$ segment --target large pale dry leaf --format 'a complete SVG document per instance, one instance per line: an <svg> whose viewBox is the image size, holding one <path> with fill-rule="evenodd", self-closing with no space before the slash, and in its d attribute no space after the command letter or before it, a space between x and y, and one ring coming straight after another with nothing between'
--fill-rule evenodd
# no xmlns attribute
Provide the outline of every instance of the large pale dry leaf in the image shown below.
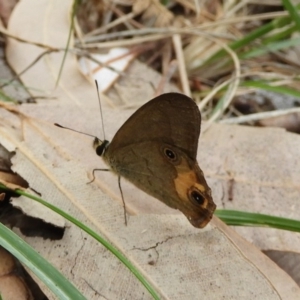
<svg viewBox="0 0 300 300"><path fill-rule="evenodd" d="M94 183L87 185L93 168L101 167L101 160L95 154L91 146L92 142L90 138L56 128L51 123L56 122L94 134L99 133L99 117L94 87L79 73L76 58L68 55L62 78L57 89L53 90L63 53L54 53L39 61L22 79L25 85L42 89L57 98L32 105L23 105L20 109L24 117L1 108L0 141L8 150L17 152L12 161L14 170L28 181L31 187L41 193L43 198L72 214L115 244L155 286L163 298L174 299L218 299L222 298L241 299L298 299L300 294L299 288L294 281L257 249L216 219L203 230L194 229L182 214L171 215L165 206L126 183L123 188L129 211L140 214L130 217L128 227L123 226L123 211L118 192L116 178L106 172L98 175ZM24 238L59 269L90 299L98 299L100 294L108 298L148 299L149 295L128 270L108 252L74 226L70 225L61 241L46 241L36 238ZM263 158L250 155L260 150L255 140L248 139L246 144L246 136L260 130L234 126L214 125L203 137L200 143L199 161L211 184L216 202L226 203L227 183L230 178L234 178L234 196L232 204L238 203L236 196L242 201L252 203L251 211L261 209L258 202L253 200L254 193L264 188L261 181L253 179L271 179L264 174L251 172L250 166L256 162L258 172L264 165ZM8 29L14 34L33 40L50 44L56 47L63 47L67 39L70 13L72 1L38 1L39 5L37 10L32 9L38 0L22 0L14 12ZM20 72L44 50L10 40L7 50L8 60L16 72ZM133 110L113 110L105 104L103 110L109 139ZM266 139L266 134L277 136L278 130L261 132L260 140ZM293 136L285 135L293 147L298 142ZM268 145L268 151L275 156L274 146ZM292 185L300 175L295 172ZM286 163L293 164L292 157L288 157ZM33 95L42 93L32 90ZM163 211L168 214L157 215ZM145 100L151 98L145 95ZM226 142L222 141L223 134Z"/></svg>
<svg viewBox="0 0 300 300"><path fill-rule="evenodd" d="M299 135L287 132L281 129L269 128L255 128L240 126L233 126L227 127L221 125L212 127L210 131L203 135L202 142L205 147L207 154L200 163L205 164L206 175L212 179L210 182L213 189L213 195L220 208L235 209L267 214L296 219L300 219L300 168L299 164L300 154L300 139ZM235 229L242 235L262 249L273 249L299 252L300 246L300 234L292 232L263 228L239 227Z"/></svg>

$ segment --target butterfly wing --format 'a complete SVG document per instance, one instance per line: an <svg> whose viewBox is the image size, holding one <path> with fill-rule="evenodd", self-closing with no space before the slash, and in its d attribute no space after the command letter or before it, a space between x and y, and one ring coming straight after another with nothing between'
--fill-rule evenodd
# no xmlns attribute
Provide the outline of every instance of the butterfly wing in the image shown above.
<svg viewBox="0 0 300 300"><path fill-rule="evenodd" d="M211 197L211 192L197 163L196 159L198 140L200 132L200 112L195 103L189 98L180 94L171 93L162 95L148 102L133 114L118 131L103 156L105 160L117 174L127 179L139 188L173 208L178 209L183 212L195 227L203 227L209 222L216 207Z"/></svg>
<svg viewBox="0 0 300 300"><path fill-rule="evenodd" d="M151 140L163 141L170 144L174 144L179 148L186 152L192 159L196 159L198 143L200 132L201 116L198 107L192 99L184 95L177 93L168 93L159 96L149 101L135 112L123 125L117 132L111 142L109 148L111 154L123 147Z"/></svg>

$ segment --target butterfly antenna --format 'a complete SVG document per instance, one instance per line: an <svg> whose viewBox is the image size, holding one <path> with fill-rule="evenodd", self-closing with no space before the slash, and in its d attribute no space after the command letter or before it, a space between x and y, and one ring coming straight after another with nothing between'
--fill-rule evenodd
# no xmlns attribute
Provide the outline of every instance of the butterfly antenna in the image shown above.
<svg viewBox="0 0 300 300"><path fill-rule="evenodd" d="M96 79L95 81L97 92L98 101L100 110L101 117L102 127L103 138L104 142L106 140L105 137L104 121L103 118L102 107L100 97L98 83Z"/></svg>
<svg viewBox="0 0 300 300"><path fill-rule="evenodd" d="M76 132L82 134L92 137L98 140L99 140L96 136L83 132L67 127L61 125L57 123L54 123L54 125L60 128L65 129Z"/></svg>

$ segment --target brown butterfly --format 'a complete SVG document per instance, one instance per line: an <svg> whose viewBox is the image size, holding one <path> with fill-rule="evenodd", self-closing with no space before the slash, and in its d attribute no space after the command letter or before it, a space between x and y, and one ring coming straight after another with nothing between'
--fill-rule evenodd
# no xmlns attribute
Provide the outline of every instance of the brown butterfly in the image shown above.
<svg viewBox="0 0 300 300"><path fill-rule="evenodd" d="M211 196L211 191L196 160L198 141L200 133L201 117L199 109L192 99L179 93L166 93L151 100L136 111L121 127L115 135L111 142L95 140L96 154L103 157L106 163L119 177L123 177L148 194L158 199L170 207L180 210L188 219L192 225L198 228L203 228L211 219L216 207Z"/></svg>

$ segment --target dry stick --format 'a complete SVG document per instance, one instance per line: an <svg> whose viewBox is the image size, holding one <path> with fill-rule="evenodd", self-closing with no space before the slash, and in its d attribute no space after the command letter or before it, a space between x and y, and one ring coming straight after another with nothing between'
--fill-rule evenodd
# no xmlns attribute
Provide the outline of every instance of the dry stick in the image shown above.
<svg viewBox="0 0 300 300"><path fill-rule="evenodd" d="M231 118L218 121L220 122L218 123L231 124L245 123L247 122L256 121L267 118L271 118L279 116L281 116L293 113L300 113L300 108L296 106L296 108L287 109L283 110L279 110L266 112L257 113L248 115Z"/></svg>
<svg viewBox="0 0 300 300"><path fill-rule="evenodd" d="M101 66L98 67L94 69L94 72L96 72L103 68L114 69L114 71L120 74L125 75L125 72L122 72L118 71L108 65L110 64L121 59L126 57L130 55L137 55L144 51L140 51L136 49L132 49L130 52L122 54L116 57L110 59L104 63L101 63ZM134 58L133 56L132 60Z"/></svg>
<svg viewBox="0 0 300 300"><path fill-rule="evenodd" d="M226 18L231 18L235 16L238 12L239 11L245 6L249 4L247 0L246 1L242 1L238 2L235 6L231 7L230 10L226 11L226 12L223 17Z"/></svg>
<svg viewBox="0 0 300 300"><path fill-rule="evenodd" d="M168 35L170 36L177 33L180 34L188 34L192 31L197 30L200 35L201 31L204 34L208 34L208 32L203 32L204 30L236 23L246 22L254 20L266 20L274 18L288 16L288 12L275 12L256 15L231 18L219 20L212 22L208 22L199 26L190 27L186 28L169 28L171 27L163 28L144 28L136 30L128 30L120 32L112 33L105 34L100 37L90 37L84 41L87 43L98 40L98 42L109 39L124 37L135 36L148 35L151 41L151 35L157 36L158 35L165 37ZM105 42L100 45L96 44L88 45L88 47L93 47L106 48ZM224 35L220 35L212 33L211 36L220 37L224 37ZM123 40L118 41L121 43ZM230 39L230 36L226 37ZM138 39L136 42L138 43Z"/></svg>
<svg viewBox="0 0 300 300"><path fill-rule="evenodd" d="M28 40L23 39L19 37L13 35L8 32L4 27L0 26L0 32L5 35L20 42L29 44L37 46L43 48L53 51L55 51L58 49L51 46L44 44L35 42Z"/></svg>
<svg viewBox="0 0 300 300"><path fill-rule="evenodd" d="M117 40L108 42L94 43L90 43L85 46L85 49L93 48L100 49L112 48L116 47L129 46L146 43L146 42L150 42L158 40L161 40L172 36L172 32L167 34L157 34L150 36L145 36L137 38L131 39L121 40ZM119 36L117 35L114 37L116 38Z"/></svg>
<svg viewBox="0 0 300 300"><path fill-rule="evenodd" d="M75 15L74 17L74 31L75 35L81 44L84 44L84 35L80 26L78 23L77 17Z"/></svg>
<svg viewBox="0 0 300 300"><path fill-rule="evenodd" d="M108 30L122 23L127 21L128 20L134 18L136 14L132 12L131 13L124 15L120 17L106 25L102 27L96 29L86 34L86 37L93 36L100 34L107 31Z"/></svg>
<svg viewBox="0 0 300 300"><path fill-rule="evenodd" d="M196 30L200 33L209 34L218 38L228 39L233 41L235 40L232 35L228 35L217 33L212 33L204 31L196 27L178 28L171 27L167 28L156 28L158 29L148 28L142 29L126 30L118 32L114 32L100 35L101 36L93 37L89 38L85 41L87 48L100 47L102 43L107 44L111 41L105 42L105 40L110 40L117 39L121 46L125 41L129 40L133 44L137 44L140 39L148 38L148 41L157 40L156 36L170 37L175 34L190 34ZM124 40L118 39L122 37L122 38L128 38ZM79 43L77 41L76 45Z"/></svg>
<svg viewBox="0 0 300 300"><path fill-rule="evenodd" d="M136 47L131 48L129 52L127 53L122 54L109 60L105 62L102 62L97 59L94 57L89 53L85 51L82 53L77 53L78 56L86 57L98 64L100 65L99 67L94 70L97 71L102 68L107 68L121 75L125 75L127 74L114 68L108 65L123 58L130 55L135 55L133 56L139 55L139 54L152 49L156 46L152 44L147 44L149 45L134 46Z"/></svg>
<svg viewBox="0 0 300 300"><path fill-rule="evenodd" d="M99 65L100 66L96 68L92 71L95 72L99 71L102 68L106 68L116 73L121 76L127 75L126 74L126 73L122 71L118 70L108 64L112 63L111 62L111 60L106 62L102 62L98 60L98 59L94 57L89 53L83 53L85 54L80 54L77 56L84 57L85 57ZM117 60L122 58L132 53L127 54L120 56L117 57L113 60Z"/></svg>
<svg viewBox="0 0 300 300"><path fill-rule="evenodd" d="M181 36L179 34L175 34L172 38L178 63L179 68L179 72L182 88L184 94L190 97L191 96L191 92L189 84L187 72L185 63L181 40Z"/></svg>
<svg viewBox="0 0 300 300"><path fill-rule="evenodd" d="M141 28L145 27L143 25L136 21L132 19L125 20L127 21L123 23L125 24L124 25L129 28L132 27ZM122 17L125 14L121 11L123 10L118 9L116 6L112 6L112 9L115 14Z"/></svg>

